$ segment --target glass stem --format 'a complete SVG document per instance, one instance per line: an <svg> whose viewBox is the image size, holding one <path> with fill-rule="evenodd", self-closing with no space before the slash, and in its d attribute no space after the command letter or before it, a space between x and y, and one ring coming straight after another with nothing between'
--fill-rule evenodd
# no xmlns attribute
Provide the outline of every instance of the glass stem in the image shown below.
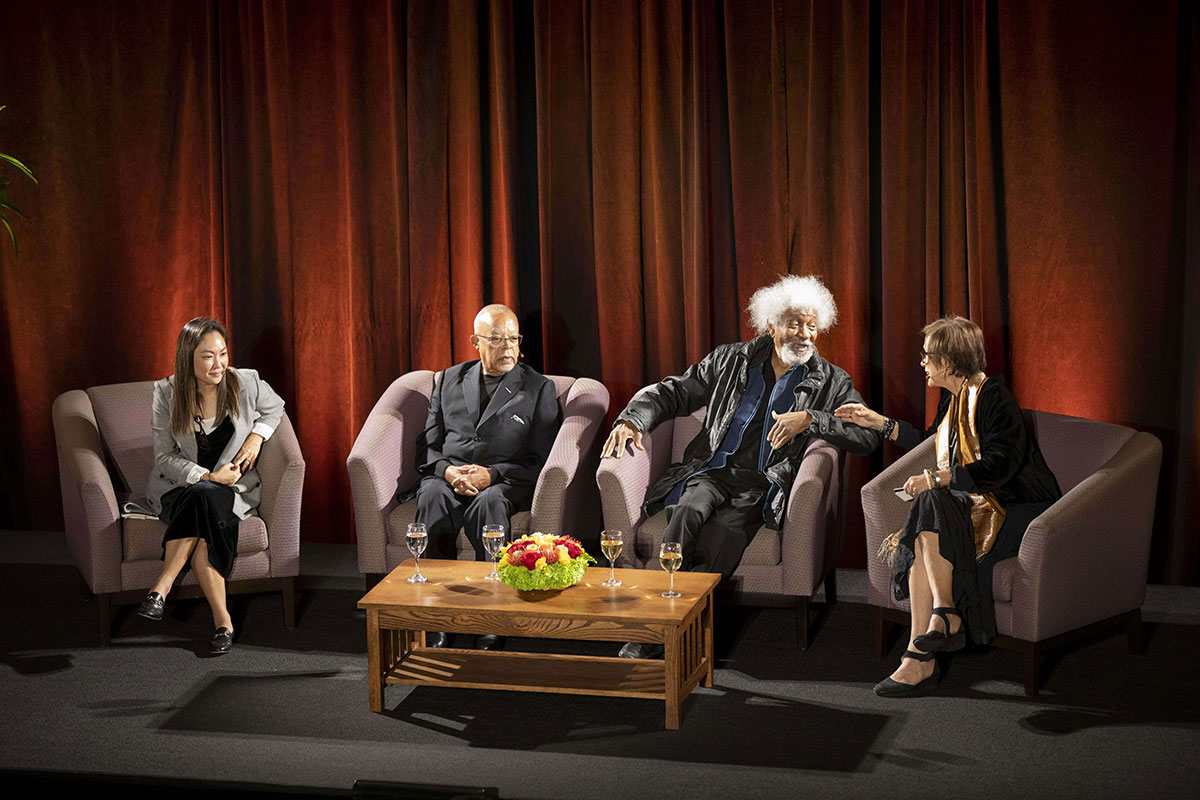
<svg viewBox="0 0 1200 800"><path fill-rule="evenodd" d="M673 584L674 570L670 574L669 587L669 591L674 594Z"/></svg>

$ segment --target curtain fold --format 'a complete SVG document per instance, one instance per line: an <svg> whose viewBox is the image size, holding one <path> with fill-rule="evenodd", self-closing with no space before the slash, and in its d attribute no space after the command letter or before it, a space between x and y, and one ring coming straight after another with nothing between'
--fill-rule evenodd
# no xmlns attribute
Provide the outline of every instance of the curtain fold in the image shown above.
<svg viewBox="0 0 1200 800"><path fill-rule="evenodd" d="M1200 128L1198 16L1192 4L929 0L837 4L828 0L357 0L353 2L213 0L207 3L37 4L1 2L0 146L33 166L41 184L13 180L9 196L30 220L17 226L23 257L0 251L1 411L12 427L0 450L4 470L0 528L61 526L49 405L62 390L167 375L179 326L193 315L213 314L231 323L235 364L257 368L285 396L308 463L302 536L314 541L353 541L345 456L376 399L397 375L475 357L469 341L474 313L487 302L507 302L520 316L528 361L549 373L593 376L610 387L613 416L641 385L680 371L717 345L752 335L744 310L752 292L784 272L818 274L838 298L840 322L820 340L821 352L848 371L871 406L917 423L930 419L936 402L917 365L920 327L943 313L967 314L984 328L991 373L1003 375L1023 406L1126 424L1158 435L1166 447L1150 577L1195 583L1200 539L1195 483L1200 467L1197 396L1200 302ZM844 566L865 564L857 488L897 452L890 444L870 459L854 459Z"/></svg>

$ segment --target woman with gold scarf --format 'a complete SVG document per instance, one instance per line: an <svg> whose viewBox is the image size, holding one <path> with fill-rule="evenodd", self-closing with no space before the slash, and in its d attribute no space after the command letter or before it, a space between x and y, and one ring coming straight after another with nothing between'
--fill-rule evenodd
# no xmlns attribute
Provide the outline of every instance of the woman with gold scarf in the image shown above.
<svg viewBox="0 0 1200 800"><path fill-rule="evenodd" d="M991 576L997 561L1016 556L1027 526L1062 494L1031 433L1026 430L1019 405L999 378L987 376L982 331L972 321L951 315L925 326L921 360L928 385L942 389L934 424L923 433L907 422L890 419L860 404L847 404L834 411L839 418L877 431L909 450L929 436L936 436L937 467L909 477L902 488L913 500L905 527L886 539L880 554L892 562L893 590L897 599L911 599L910 642L897 670L873 688L881 696L909 696L938 682L937 653L963 649L968 633L974 643L987 643L996 635Z"/></svg>

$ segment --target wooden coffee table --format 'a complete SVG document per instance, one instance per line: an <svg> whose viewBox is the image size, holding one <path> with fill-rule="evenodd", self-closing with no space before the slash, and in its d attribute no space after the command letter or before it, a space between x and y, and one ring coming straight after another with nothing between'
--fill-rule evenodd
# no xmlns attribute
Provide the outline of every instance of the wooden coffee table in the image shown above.
<svg viewBox="0 0 1200 800"><path fill-rule="evenodd" d="M552 595L526 599L502 583L484 580L492 565L480 562L421 560L421 570L430 580L423 584L408 584L414 565L408 559L358 601L367 614L369 709L383 711L383 688L389 683L642 698L665 701L667 730L679 728L681 702L696 685L713 686L713 590L721 576L707 573L676 573L675 588L684 596L674 599L661 598L669 583L665 571L616 569L623 586L612 588L599 585L610 575L607 567L592 567L579 584ZM663 644L665 652L663 660L424 647L424 631L619 642L633 641Z"/></svg>

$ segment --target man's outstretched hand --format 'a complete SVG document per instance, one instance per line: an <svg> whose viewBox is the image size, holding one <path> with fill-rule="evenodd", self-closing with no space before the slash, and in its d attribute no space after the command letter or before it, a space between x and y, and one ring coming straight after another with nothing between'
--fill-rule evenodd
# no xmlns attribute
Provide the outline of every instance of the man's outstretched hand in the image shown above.
<svg viewBox="0 0 1200 800"><path fill-rule="evenodd" d="M622 420L613 428L603 446L601 453L601 458L619 458L631 441L636 450L645 451L642 442L643 433L630 423Z"/></svg>

